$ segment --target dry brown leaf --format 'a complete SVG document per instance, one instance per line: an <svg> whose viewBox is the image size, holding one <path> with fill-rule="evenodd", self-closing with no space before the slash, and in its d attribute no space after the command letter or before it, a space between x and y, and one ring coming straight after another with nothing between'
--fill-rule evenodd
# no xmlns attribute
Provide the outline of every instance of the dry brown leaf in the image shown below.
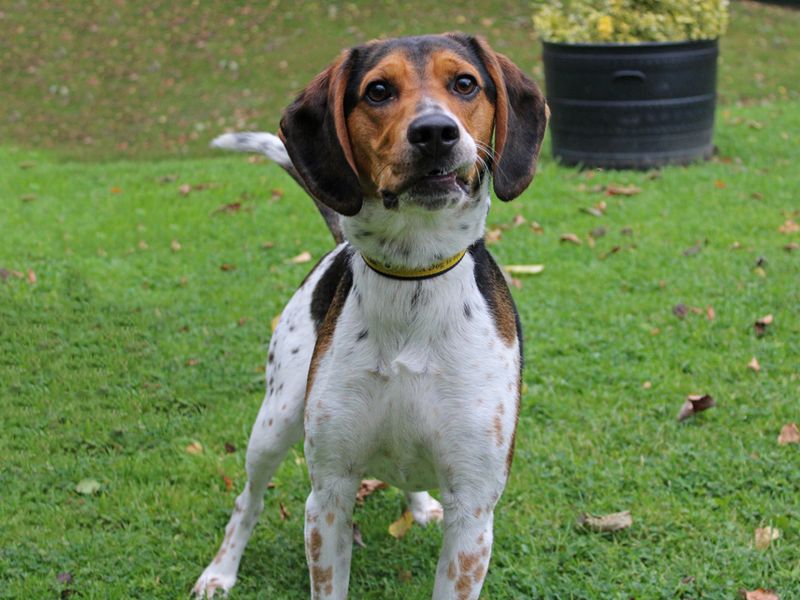
<svg viewBox="0 0 800 600"><path fill-rule="evenodd" d="M720 180L715 180L714 182L714 186L718 189L724 189L728 186L727 185L724 181Z"/></svg>
<svg viewBox="0 0 800 600"><path fill-rule="evenodd" d="M507 265L503 267L506 272L510 274L523 275L533 275L541 273L544 269L544 265L538 264L528 264L526 265Z"/></svg>
<svg viewBox="0 0 800 600"><path fill-rule="evenodd" d="M606 186L605 191L606 195L611 196L621 195L626 196L632 196L638 194L642 191L639 187L631 184L626 186L614 184L613 183Z"/></svg>
<svg viewBox="0 0 800 600"><path fill-rule="evenodd" d="M391 524L388 528L389 534L397 539L403 538L411 528L413 524L413 514L408 510L403 513L401 517Z"/></svg>
<svg viewBox="0 0 800 600"><path fill-rule="evenodd" d="M768 548L773 540L777 540L781 535L779 529L768 526L763 528L756 528L754 536L755 538L755 545L756 549L763 550Z"/></svg>
<svg viewBox="0 0 800 600"><path fill-rule="evenodd" d="M673 307L673 314L679 318L683 319L689 312L689 308L683 303L679 303Z"/></svg>
<svg viewBox="0 0 800 600"><path fill-rule="evenodd" d="M212 212L212 215L222 213L233 213L237 212L241 210L243 206L241 202L234 202L221 205Z"/></svg>
<svg viewBox="0 0 800 600"><path fill-rule="evenodd" d="M760 363L755 356L750 359L747 365L748 368L758 373L761 369Z"/></svg>
<svg viewBox="0 0 800 600"><path fill-rule="evenodd" d="M227 272L236 270L236 265L229 263L223 263L220 267L221 270Z"/></svg>
<svg viewBox="0 0 800 600"><path fill-rule="evenodd" d="M367 497L377 490L384 489L390 487L386 483L376 479L366 479L361 481L359 489L356 496L356 502L362 505L366 497Z"/></svg>
<svg viewBox="0 0 800 600"><path fill-rule="evenodd" d="M699 253L703 250L704 245L703 241L699 240L693 246L683 251L683 255L687 257L693 256Z"/></svg>
<svg viewBox="0 0 800 600"><path fill-rule="evenodd" d="M799 224L791 219L787 219L778 229L779 233L788 234L795 233L800 231L800 224Z"/></svg>
<svg viewBox="0 0 800 600"><path fill-rule="evenodd" d="M642 384L642 388L645 389L651 389L652 387L652 382L650 381L646 381Z"/></svg>
<svg viewBox="0 0 800 600"><path fill-rule="evenodd" d="M778 437L778 443L781 445L796 444L800 444L800 431L796 423L789 423L783 426Z"/></svg>
<svg viewBox="0 0 800 600"><path fill-rule="evenodd" d="M280 312L279 314L272 318L271 323L271 332L273 332L274 333L277 327L280 320L281 314Z"/></svg>
<svg viewBox="0 0 800 600"><path fill-rule="evenodd" d="M705 394L693 394L688 396L678 415L677 420L682 421L687 419L697 413L702 412L712 407L716 404L712 396Z"/></svg>
<svg viewBox="0 0 800 600"><path fill-rule="evenodd" d="M625 529L631 527L633 523L630 511L623 511L621 512L608 514L599 516L591 515L585 513L580 515L577 522L579 526L598 532L613 532Z"/></svg>
<svg viewBox="0 0 800 600"><path fill-rule="evenodd" d="M37 277L36 273L32 270L28 270L27 277L27 279L28 283L32 284L36 284L37 282Z"/></svg>
<svg viewBox="0 0 800 600"><path fill-rule="evenodd" d="M292 258L288 261L294 264L300 264L310 262L312 259L312 255L308 251L304 251Z"/></svg>
<svg viewBox="0 0 800 600"><path fill-rule="evenodd" d="M224 449L227 454L232 454L236 452L236 448L234 444L230 442L225 442L224 445Z"/></svg>
<svg viewBox="0 0 800 600"><path fill-rule="evenodd" d="M525 224L526 220L524 216L520 214L516 214L512 222L514 227L518 227Z"/></svg>
<svg viewBox="0 0 800 600"><path fill-rule="evenodd" d="M571 243L575 245L581 245L582 243L581 239L577 235L573 233L565 233L560 236L560 242L566 242Z"/></svg>
<svg viewBox="0 0 800 600"><path fill-rule="evenodd" d="M788 252L791 252L800 249L800 243L795 242L791 242L783 246L783 249Z"/></svg>
<svg viewBox="0 0 800 600"><path fill-rule="evenodd" d="M486 231L485 236L485 242L488 244L493 244L497 243L501 240L502 236L502 229L494 227Z"/></svg>
<svg viewBox="0 0 800 600"><path fill-rule="evenodd" d="M140 240L138 243L138 245L139 249L143 250L147 250L149 247L149 246L145 240Z"/></svg>
<svg viewBox="0 0 800 600"><path fill-rule="evenodd" d="M599 227L592 229L589 233L590 238L598 239L606 235L606 229L603 227Z"/></svg>
<svg viewBox="0 0 800 600"><path fill-rule="evenodd" d="M185 196L189 194L192 190L192 186L188 184L183 184L179 186L178 190L180 194Z"/></svg>
<svg viewBox="0 0 800 600"><path fill-rule="evenodd" d="M773 314L769 314L756 320L754 324L754 329L757 336L760 337L766 334L767 329L769 325L773 324Z"/></svg>
<svg viewBox="0 0 800 600"><path fill-rule="evenodd" d="M283 503L281 501L279 504L279 509L280 517L282 521L286 521L290 516L290 514Z"/></svg>
<svg viewBox="0 0 800 600"><path fill-rule="evenodd" d="M713 307L709 304L706 308L706 316L708 320L714 320L716 315L715 316L715 311Z"/></svg>
<svg viewBox="0 0 800 600"><path fill-rule="evenodd" d="M225 490L227 491L231 491L233 484L231 478L224 474L221 475L225 486Z"/></svg>
<svg viewBox="0 0 800 600"><path fill-rule="evenodd" d="M122 190L120 187L116 186L115 186L110 189L111 193L116 194L118 194L122 192Z"/></svg>
<svg viewBox="0 0 800 600"><path fill-rule="evenodd" d="M742 600L780 600L779 596L774 591L761 588L750 591L742 589L739 593Z"/></svg>
<svg viewBox="0 0 800 600"><path fill-rule="evenodd" d="M542 225L535 221L530 222L530 229L536 234L540 234L544 233L544 230Z"/></svg>
<svg viewBox="0 0 800 600"><path fill-rule="evenodd" d="M203 453L203 447L198 441L193 441L185 447L185 451L190 454L195 455L199 455Z"/></svg>
<svg viewBox="0 0 800 600"><path fill-rule="evenodd" d="M170 244L170 247L173 252L177 252L181 250L182 247L179 241L175 239L173 239Z"/></svg>
<svg viewBox="0 0 800 600"><path fill-rule="evenodd" d="M193 358L187 359L185 365L187 366L195 366L200 363L199 359Z"/></svg>

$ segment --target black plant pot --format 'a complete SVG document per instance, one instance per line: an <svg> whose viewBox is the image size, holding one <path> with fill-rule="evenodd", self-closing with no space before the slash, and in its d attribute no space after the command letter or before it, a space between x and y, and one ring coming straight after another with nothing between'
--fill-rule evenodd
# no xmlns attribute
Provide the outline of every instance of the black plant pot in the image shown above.
<svg viewBox="0 0 800 600"><path fill-rule="evenodd" d="M712 140L716 99L717 39L671 43L607 44L585 44L545 43L543 53L548 101L552 114L549 126L554 156L564 164L596 167L645 169L668 164L684 164L711 156L713 149Z"/></svg>

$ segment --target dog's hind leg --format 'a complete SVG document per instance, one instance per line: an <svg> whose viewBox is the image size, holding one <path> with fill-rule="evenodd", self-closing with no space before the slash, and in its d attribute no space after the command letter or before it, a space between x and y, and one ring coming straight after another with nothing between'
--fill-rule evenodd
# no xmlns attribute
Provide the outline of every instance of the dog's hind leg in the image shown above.
<svg viewBox="0 0 800 600"><path fill-rule="evenodd" d="M291 446L303 437L303 414L307 372L316 337L309 307L313 288L321 270L313 273L288 304L271 339L267 369L267 393L260 409L249 440L246 458L247 485L236 500L233 511L225 530L225 535L219 551L197 581L193 590L198 597L212 597L217 590L226 594L235 583L239 564L246 545L262 510L264 493L271 478Z"/></svg>

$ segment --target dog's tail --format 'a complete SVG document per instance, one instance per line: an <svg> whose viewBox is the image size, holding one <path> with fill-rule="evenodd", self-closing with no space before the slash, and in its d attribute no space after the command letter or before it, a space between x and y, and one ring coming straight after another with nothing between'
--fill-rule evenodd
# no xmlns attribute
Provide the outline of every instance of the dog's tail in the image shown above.
<svg viewBox="0 0 800 600"><path fill-rule="evenodd" d="M320 212L337 244L343 242L343 236L339 222L339 215L327 206L323 204L311 194L295 168L282 141L278 136L265 132L239 132L222 134L211 141L211 147L236 151L263 154L280 166L297 182L312 199Z"/></svg>

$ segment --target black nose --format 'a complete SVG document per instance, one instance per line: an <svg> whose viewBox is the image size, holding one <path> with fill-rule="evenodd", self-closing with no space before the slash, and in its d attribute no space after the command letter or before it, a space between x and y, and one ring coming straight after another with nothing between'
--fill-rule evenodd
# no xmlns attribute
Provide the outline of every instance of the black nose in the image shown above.
<svg viewBox="0 0 800 600"><path fill-rule="evenodd" d="M458 141L460 135L457 123L450 117L440 114L429 114L417 118L408 126L407 137L409 142L425 156L438 157L448 154Z"/></svg>

